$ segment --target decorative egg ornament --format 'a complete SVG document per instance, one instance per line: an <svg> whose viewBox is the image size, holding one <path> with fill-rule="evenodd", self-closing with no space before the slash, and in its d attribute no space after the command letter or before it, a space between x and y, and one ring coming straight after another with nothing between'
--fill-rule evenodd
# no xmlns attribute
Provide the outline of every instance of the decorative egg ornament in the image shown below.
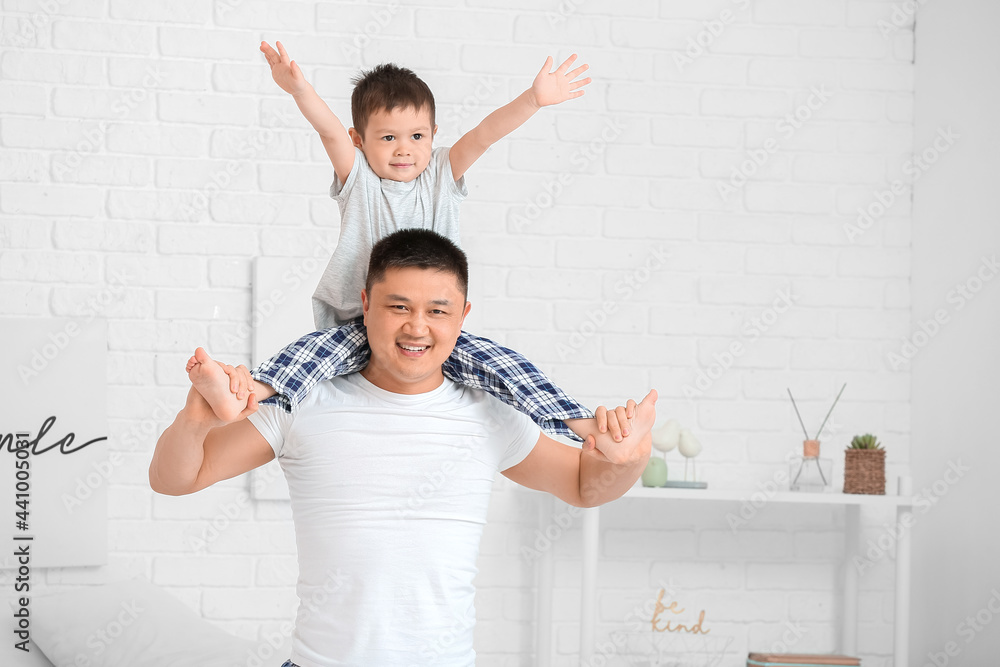
<svg viewBox="0 0 1000 667"><path fill-rule="evenodd" d="M697 456L702 452L702 446L700 442L689 429L682 429L679 434L679 440L678 447L681 454L689 459Z"/></svg>
<svg viewBox="0 0 1000 667"><path fill-rule="evenodd" d="M653 457L649 459L647 466L641 476L642 485L646 487L661 487L666 484L668 477L668 471L666 463L663 459Z"/></svg>
<svg viewBox="0 0 1000 667"><path fill-rule="evenodd" d="M680 432L679 441L679 451L685 458L685 469L684 478L687 482L689 478L688 471L688 466L689 460L691 465L691 481L697 481L697 476L695 462L694 458L703 450L700 442L689 429L684 429Z"/></svg>
<svg viewBox="0 0 1000 667"><path fill-rule="evenodd" d="M653 447L659 451L666 453L678 447L681 430L680 425L676 420L670 419L659 428L652 431L651 435Z"/></svg>

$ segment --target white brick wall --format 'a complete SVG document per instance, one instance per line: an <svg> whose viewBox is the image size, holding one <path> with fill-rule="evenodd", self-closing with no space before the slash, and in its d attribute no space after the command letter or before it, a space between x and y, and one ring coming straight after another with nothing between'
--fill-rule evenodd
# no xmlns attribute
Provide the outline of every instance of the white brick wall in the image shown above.
<svg viewBox="0 0 1000 667"><path fill-rule="evenodd" d="M235 479L190 499L161 498L147 490L146 467L158 431L183 401L183 358L198 344L247 362L250 342L236 334L250 319L249 259L264 254L297 257L336 233L337 207L326 195L330 173L323 151L288 98L272 84L256 46L281 38L337 113L349 121L349 79L359 67L393 59L416 69L438 94L441 135L448 142L528 85L545 56L579 52L596 80L583 99L546 110L488 153L470 173L463 238L487 301L474 304L476 331L515 346L586 403L615 403L657 386L662 417L677 416L707 444L700 471L716 486L768 480L801 438L783 388L793 388L808 423L817 423L841 383L848 382L826 452L835 459L851 432L876 431L888 445L891 477L909 460L909 372L892 370L885 358L909 332L909 189L853 242L843 230L892 183L912 150L912 23L882 35L875 24L893 13L889 1L693 0L622 2L462 0L412 3L264 2L5 0L0 69L0 316L73 316L123 274L126 282L101 313L109 319L111 446L126 452L109 488L111 564L91 572L49 570L48 583L100 581L141 571L174 592L211 621L252 638L274 630L294 611L292 529L285 506L251 503L200 553L189 545L246 485ZM740 651L771 646L791 620L806 630L797 650L836 649L842 514L829 509L767 507L735 535L720 509L629 500L607 508L603 524L599 630L608 633L667 576ZM536 500L505 484L497 488L480 560L477 642L482 665L532 665L534 570L519 554L535 537ZM580 526L574 525L556 545L555 665L576 665ZM886 664L891 650L892 562L884 559L863 576L861 651L867 665ZM700 399L682 392L736 340L747 350ZM743 328L772 303L780 290L791 290L795 305L752 341ZM558 352L607 299L617 304L615 314L569 356ZM635 284L654 247L670 256ZM865 543L889 517L865 514Z"/></svg>

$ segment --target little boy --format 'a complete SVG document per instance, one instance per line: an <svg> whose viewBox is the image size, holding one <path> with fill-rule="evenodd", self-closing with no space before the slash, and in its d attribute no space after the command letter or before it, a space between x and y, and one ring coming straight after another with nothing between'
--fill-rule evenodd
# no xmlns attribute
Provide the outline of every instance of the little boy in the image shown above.
<svg viewBox="0 0 1000 667"><path fill-rule="evenodd" d="M253 371L253 398L237 387L200 347L186 366L193 383L220 417L228 420L244 412L253 399L275 401L291 412L318 381L363 370L370 356L360 299L372 244L401 228L418 227L432 229L459 245L458 206L467 194L463 175L491 145L521 125L540 108L581 96L590 78L575 80L589 68L586 64L570 70L575 54L551 72L553 60L549 56L530 88L508 104L493 112L451 147L432 148L432 138L436 132L434 99L429 87L410 70L392 65L380 65L356 78L352 99L353 126L348 130L319 97L279 41L275 52L265 41L261 45L276 84L292 96L302 113L318 133L335 170L330 192L341 208L341 232L337 247L313 297L314 317L320 330L300 338ZM463 332L442 371L450 380L484 390L531 417L543 429L581 441L591 434L600 442L604 440L593 413L564 393L521 355L494 342ZM628 434L627 422L612 432L615 441ZM420 355L424 350L401 348L400 355Z"/></svg>

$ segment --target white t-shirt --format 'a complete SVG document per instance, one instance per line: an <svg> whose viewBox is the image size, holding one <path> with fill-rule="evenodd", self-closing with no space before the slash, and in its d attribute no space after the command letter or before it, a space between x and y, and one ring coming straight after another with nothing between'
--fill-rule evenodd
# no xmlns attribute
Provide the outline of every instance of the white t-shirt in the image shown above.
<svg viewBox="0 0 1000 667"><path fill-rule="evenodd" d="M484 392L444 380L441 386L424 394L404 395L380 389L357 373L321 382L292 415L275 406L265 405L248 418L274 449L288 483L299 559L298 610L290 660L303 667L343 665L402 666L420 665L469 666L474 664L473 638L476 561L495 474L524 460L537 442L540 430L529 418Z"/></svg>

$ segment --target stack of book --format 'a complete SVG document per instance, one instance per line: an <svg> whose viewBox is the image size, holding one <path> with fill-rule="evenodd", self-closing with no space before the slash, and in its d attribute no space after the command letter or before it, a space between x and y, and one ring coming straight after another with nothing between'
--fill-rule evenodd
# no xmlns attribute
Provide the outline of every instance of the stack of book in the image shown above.
<svg viewBox="0 0 1000 667"><path fill-rule="evenodd" d="M787 654L765 653L750 653L747 662L747 667L815 667L832 665L852 667L860 667L860 659L848 656L827 654Z"/></svg>

